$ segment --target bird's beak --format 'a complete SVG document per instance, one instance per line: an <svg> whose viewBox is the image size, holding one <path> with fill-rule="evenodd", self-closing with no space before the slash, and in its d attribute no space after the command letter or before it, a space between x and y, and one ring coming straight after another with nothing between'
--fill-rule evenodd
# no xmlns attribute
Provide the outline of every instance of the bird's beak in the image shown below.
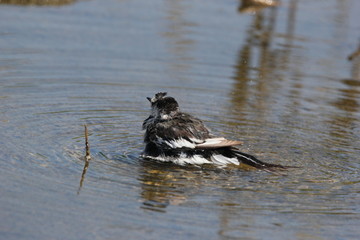
<svg viewBox="0 0 360 240"><path fill-rule="evenodd" d="M149 97L147 97L147 99L150 103L151 102L151 98Z"/></svg>

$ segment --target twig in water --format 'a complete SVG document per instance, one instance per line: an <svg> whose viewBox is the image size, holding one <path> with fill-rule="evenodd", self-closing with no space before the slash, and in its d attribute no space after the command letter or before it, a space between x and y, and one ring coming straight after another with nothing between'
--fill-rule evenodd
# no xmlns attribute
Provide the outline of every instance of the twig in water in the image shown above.
<svg viewBox="0 0 360 240"><path fill-rule="evenodd" d="M87 125L84 125L85 129L85 144L86 150L85 161L90 161L91 158L90 153L90 148L88 138L88 132Z"/></svg>
<svg viewBox="0 0 360 240"><path fill-rule="evenodd" d="M90 149L88 138L88 132L87 125L84 125L85 129L85 151L86 149L85 158L85 162L81 177L77 194L79 194L83 185L83 184L87 170L88 169L90 160L91 160Z"/></svg>

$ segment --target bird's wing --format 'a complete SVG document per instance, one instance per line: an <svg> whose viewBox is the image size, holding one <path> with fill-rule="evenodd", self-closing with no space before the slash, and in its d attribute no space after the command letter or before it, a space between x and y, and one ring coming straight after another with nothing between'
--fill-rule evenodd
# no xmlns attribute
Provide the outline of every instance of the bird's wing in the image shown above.
<svg viewBox="0 0 360 240"><path fill-rule="evenodd" d="M244 142L234 140L230 140L220 137L222 138L211 138L205 139L203 143L196 144L195 148L200 149L211 149L225 147L229 147L233 146L242 145L243 143Z"/></svg>
<svg viewBox="0 0 360 240"><path fill-rule="evenodd" d="M177 149L175 148L209 149L215 149L217 148L234 146L244 144L240 141L229 140L222 137L215 137L210 134L208 129L200 122L188 122L185 124L170 124L168 122L163 124L158 124L155 131L153 132L151 140L158 145L168 148Z"/></svg>
<svg viewBox="0 0 360 240"><path fill-rule="evenodd" d="M174 149L179 148L195 148L197 144L205 143L205 139L210 138L210 134L208 129L204 125L202 121L187 114L182 113L170 120L154 122L154 124L150 124L147 130L149 140L158 145L164 148L170 148Z"/></svg>
<svg viewBox="0 0 360 240"><path fill-rule="evenodd" d="M240 141L230 140L223 138L210 138L202 140L198 139L185 137L181 137L174 139L165 139L161 137L156 135L156 139L154 139L156 144L168 147L175 149L177 148L210 149L215 149L225 147L229 147L234 146L241 145L244 143Z"/></svg>

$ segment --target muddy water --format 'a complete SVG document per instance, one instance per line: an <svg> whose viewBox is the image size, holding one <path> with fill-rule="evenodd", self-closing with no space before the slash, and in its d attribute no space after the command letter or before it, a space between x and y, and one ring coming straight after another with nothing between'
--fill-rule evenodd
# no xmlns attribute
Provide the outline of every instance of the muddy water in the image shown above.
<svg viewBox="0 0 360 240"><path fill-rule="evenodd" d="M359 125L360 59L355 56L350 62L347 58L359 47L359 1L281 1L279 6L248 12L235 0L219 1L95 1L1 1L0 10L0 230L0 239L286 239L357 239L359 233L359 172L360 168L359 147L360 129ZM141 125L150 110L146 98L158 91L165 91L177 98L183 110L202 118L214 133L246 142L241 149L269 162L302 167L282 176L256 171L203 169L148 162L138 157L143 147ZM83 175L84 140L83 124L89 125L92 160Z"/></svg>

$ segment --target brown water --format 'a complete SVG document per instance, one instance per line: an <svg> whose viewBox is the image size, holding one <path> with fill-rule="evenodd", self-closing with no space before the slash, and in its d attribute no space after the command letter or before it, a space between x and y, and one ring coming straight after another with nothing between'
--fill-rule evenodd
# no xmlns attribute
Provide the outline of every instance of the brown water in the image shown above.
<svg viewBox="0 0 360 240"><path fill-rule="evenodd" d="M359 47L360 2L355 0L308 1L296 0L281 1L279 7L265 8L255 13L240 11L241 1L195 1L191 0L119 1L15 1L0 1L0 30L0 239L357 239L359 235L360 213L360 124L360 58L355 56L351 62L346 58ZM143 147L141 125L150 110L146 98L159 91L165 91L177 98L183 110L199 117L217 134L244 141L243 151L251 153L268 162L302 167L290 171L286 177L257 171L203 169L144 161L138 157ZM89 126L92 159L82 179L84 148L83 123Z"/></svg>

